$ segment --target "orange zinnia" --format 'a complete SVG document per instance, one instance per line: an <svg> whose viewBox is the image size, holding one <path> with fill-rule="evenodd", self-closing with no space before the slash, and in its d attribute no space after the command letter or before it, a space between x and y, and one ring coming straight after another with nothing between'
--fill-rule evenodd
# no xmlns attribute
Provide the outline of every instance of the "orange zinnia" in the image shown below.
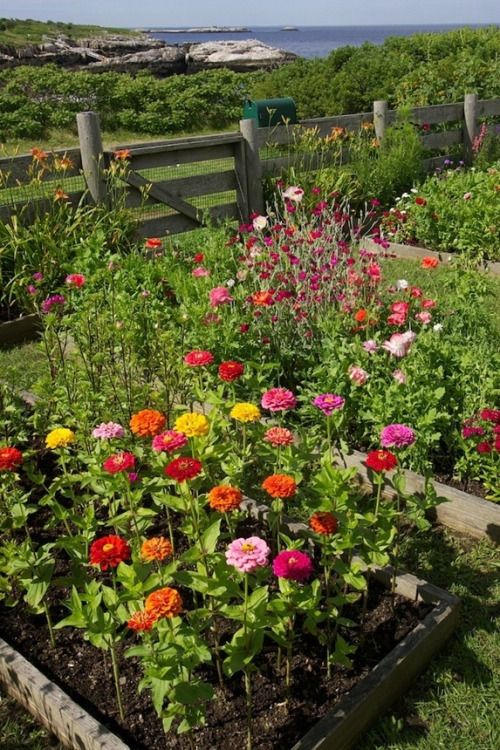
<svg viewBox="0 0 500 750"><path fill-rule="evenodd" d="M309 527L318 534L327 535L334 534L338 527L338 523L337 520L333 514L329 512L315 512L309 520Z"/></svg>
<svg viewBox="0 0 500 750"><path fill-rule="evenodd" d="M208 495L209 504L211 508L220 512L225 512L235 510L239 508L242 500L242 493L238 488L227 485L220 485L211 489Z"/></svg>
<svg viewBox="0 0 500 750"><path fill-rule="evenodd" d="M145 409L134 414L130 421L130 427L133 434L142 437L153 437L159 434L163 429L166 423L166 417L157 410Z"/></svg>
<svg viewBox="0 0 500 750"><path fill-rule="evenodd" d="M183 608L183 604L182 599L178 591L169 587L164 587L153 592L146 598L145 607L146 612L156 619L163 617L171 618L180 614Z"/></svg>
<svg viewBox="0 0 500 750"><path fill-rule="evenodd" d="M357 322L361 323L366 321L367 317L367 313L366 309L362 308L355 313L354 317Z"/></svg>
<svg viewBox="0 0 500 750"><path fill-rule="evenodd" d="M430 256L425 256L424 258L423 256L421 263L421 267L424 269L432 269L436 268L439 264L439 260L435 258Z"/></svg>
<svg viewBox="0 0 500 750"><path fill-rule="evenodd" d="M131 155L131 150L129 149L117 149L113 154L113 155L116 160L120 160L122 161L130 159Z"/></svg>
<svg viewBox="0 0 500 750"><path fill-rule="evenodd" d="M171 542L163 536L159 536L144 541L141 547L141 558L147 562L162 561L173 554Z"/></svg>
<svg viewBox="0 0 500 750"><path fill-rule="evenodd" d="M293 497L295 494L297 489L297 485L293 477L285 474L275 474L268 477L262 482L262 487L271 497L280 499Z"/></svg>
<svg viewBox="0 0 500 750"><path fill-rule="evenodd" d="M134 631L139 632L147 631L151 630L153 625L157 618L156 618L151 614L143 610L141 610L133 614L127 623L127 626Z"/></svg>

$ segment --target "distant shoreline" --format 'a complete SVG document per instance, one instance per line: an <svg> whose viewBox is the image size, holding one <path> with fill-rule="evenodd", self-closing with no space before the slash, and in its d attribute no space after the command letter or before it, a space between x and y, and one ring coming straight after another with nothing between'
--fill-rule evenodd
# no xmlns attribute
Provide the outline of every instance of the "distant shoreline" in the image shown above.
<svg viewBox="0 0 500 750"><path fill-rule="evenodd" d="M247 27L226 27L213 26L209 27L200 27L178 28L153 28L137 29L144 33L187 34L201 34L199 33L207 34L214 33L212 34L223 33L247 33L251 32L251 29Z"/></svg>

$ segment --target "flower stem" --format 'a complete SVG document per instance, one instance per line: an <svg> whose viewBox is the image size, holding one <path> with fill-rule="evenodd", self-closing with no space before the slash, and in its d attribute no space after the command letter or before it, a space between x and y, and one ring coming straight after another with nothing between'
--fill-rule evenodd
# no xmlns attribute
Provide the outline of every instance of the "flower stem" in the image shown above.
<svg viewBox="0 0 500 750"><path fill-rule="evenodd" d="M110 647L111 651L111 658L112 662L113 674L118 708L119 712L120 719L123 720L124 718L124 712L121 693L119 678L119 670L116 652L115 644L113 642Z"/></svg>

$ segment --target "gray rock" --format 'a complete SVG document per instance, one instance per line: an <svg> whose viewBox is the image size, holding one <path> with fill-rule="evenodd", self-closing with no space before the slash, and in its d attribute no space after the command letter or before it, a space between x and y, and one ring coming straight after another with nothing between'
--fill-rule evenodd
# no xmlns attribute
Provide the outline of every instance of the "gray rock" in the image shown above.
<svg viewBox="0 0 500 750"><path fill-rule="evenodd" d="M296 59L296 55L287 51L271 47L257 40L251 39L246 40L205 42L191 45L188 56L188 72L195 72L207 69L226 67L238 72L243 72L253 70L273 68Z"/></svg>
<svg viewBox="0 0 500 750"><path fill-rule="evenodd" d="M134 73L146 69L160 77L187 72L186 60L187 46L181 45L172 45L105 59L100 62L89 64L86 69L91 72L104 72L108 71Z"/></svg>

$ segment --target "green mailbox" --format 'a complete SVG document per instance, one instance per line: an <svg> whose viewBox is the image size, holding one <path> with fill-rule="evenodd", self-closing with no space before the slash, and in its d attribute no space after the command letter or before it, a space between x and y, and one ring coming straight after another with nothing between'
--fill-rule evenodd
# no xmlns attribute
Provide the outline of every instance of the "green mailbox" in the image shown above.
<svg viewBox="0 0 500 750"><path fill-rule="evenodd" d="M257 123L257 127L269 127L286 124L295 124L298 122L297 118L295 101L290 97L256 100L246 100L244 104L243 115L243 119L254 119Z"/></svg>

